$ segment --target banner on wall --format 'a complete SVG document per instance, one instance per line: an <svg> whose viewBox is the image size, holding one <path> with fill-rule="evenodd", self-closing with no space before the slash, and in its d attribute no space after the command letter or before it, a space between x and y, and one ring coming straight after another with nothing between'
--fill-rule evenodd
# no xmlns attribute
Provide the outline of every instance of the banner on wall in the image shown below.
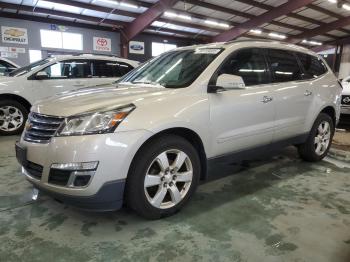
<svg viewBox="0 0 350 262"><path fill-rule="evenodd" d="M144 54L145 52L145 47L144 42L134 41L130 41L129 44L129 53L134 54Z"/></svg>
<svg viewBox="0 0 350 262"><path fill-rule="evenodd" d="M2 42L5 43L28 44L28 38L27 29L14 27L1 26L1 32Z"/></svg>
<svg viewBox="0 0 350 262"><path fill-rule="evenodd" d="M111 40L110 38L94 37L93 38L93 49L94 51L98 51L111 52Z"/></svg>
<svg viewBox="0 0 350 262"><path fill-rule="evenodd" d="M18 53L10 52L0 52L0 56L4 58L18 58Z"/></svg>

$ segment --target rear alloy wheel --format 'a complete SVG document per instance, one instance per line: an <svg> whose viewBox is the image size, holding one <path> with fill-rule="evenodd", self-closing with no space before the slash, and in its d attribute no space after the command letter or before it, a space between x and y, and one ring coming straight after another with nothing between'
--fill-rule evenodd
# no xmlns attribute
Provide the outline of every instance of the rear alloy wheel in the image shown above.
<svg viewBox="0 0 350 262"><path fill-rule="evenodd" d="M0 135L11 135L20 134L24 127L28 112L25 107L16 101L1 101L0 104Z"/></svg>
<svg viewBox="0 0 350 262"><path fill-rule="evenodd" d="M317 134L314 140L315 146L315 153L320 156L322 156L326 151L327 150L331 140L331 134L330 125L327 121L322 121L317 129Z"/></svg>
<svg viewBox="0 0 350 262"><path fill-rule="evenodd" d="M298 150L301 158L307 161L313 162L318 161L324 158L327 154L331 145L332 140L335 130L332 118L327 114L321 113L316 120L310 132L307 140L305 143L298 146Z"/></svg>
<svg viewBox="0 0 350 262"><path fill-rule="evenodd" d="M167 135L153 140L142 147L136 155L132 163L127 179L126 188L125 192L127 205L144 217L150 219L156 219L172 215L183 207L194 193L199 181L200 173L200 160L197 151L188 141L181 137L174 135Z"/></svg>

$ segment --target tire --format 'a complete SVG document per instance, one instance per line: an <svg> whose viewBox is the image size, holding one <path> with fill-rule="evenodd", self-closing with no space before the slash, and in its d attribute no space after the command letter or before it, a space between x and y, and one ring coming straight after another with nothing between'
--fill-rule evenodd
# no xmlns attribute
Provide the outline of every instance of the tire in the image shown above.
<svg viewBox="0 0 350 262"><path fill-rule="evenodd" d="M315 121L313 126L305 143L298 146L298 151L301 158L306 161L311 162L316 162L321 160L327 155L332 142L333 136L335 131L335 127L332 119L329 115L321 112ZM329 133L327 134L321 135L319 128L323 129L322 126L326 126L329 125ZM319 148L322 139L327 139L329 136L329 139L327 143L320 147Z"/></svg>
<svg viewBox="0 0 350 262"><path fill-rule="evenodd" d="M0 135L15 135L20 134L23 130L29 113L25 106L24 106L20 103L14 100L3 100L1 101L0 102Z"/></svg>
<svg viewBox="0 0 350 262"><path fill-rule="evenodd" d="M142 147L136 155L131 165L127 179L125 195L127 207L129 207L145 218L150 219L157 219L173 215L181 209L189 200L195 191L199 181L200 175L200 160L197 152L193 146L186 140L180 136L172 135L166 135L151 141ZM164 195L163 202L159 202L163 197L156 197ZM179 165L176 165L176 159L179 159ZM192 176L189 182L190 174L192 169ZM185 159L182 164L180 159ZM165 157L169 160L164 162ZM169 166L170 170L166 170ZM155 178L155 180L148 179Z"/></svg>

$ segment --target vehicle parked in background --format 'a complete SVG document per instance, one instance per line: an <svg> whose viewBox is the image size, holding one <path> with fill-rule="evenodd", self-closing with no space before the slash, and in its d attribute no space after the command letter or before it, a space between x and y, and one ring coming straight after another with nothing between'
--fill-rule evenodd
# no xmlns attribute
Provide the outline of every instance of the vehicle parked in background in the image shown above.
<svg viewBox="0 0 350 262"><path fill-rule="evenodd" d="M342 83L343 89L341 103L341 114L350 114L350 76L342 80Z"/></svg>
<svg viewBox="0 0 350 262"><path fill-rule="evenodd" d="M20 66L13 62L8 59L0 57L0 76L5 76L7 74L20 67Z"/></svg>
<svg viewBox="0 0 350 262"><path fill-rule="evenodd" d="M179 48L160 55L120 79L117 84L118 88L80 90L39 102L32 107L28 123L20 141L16 146L17 157L27 179L36 188L66 203L87 209L112 210L120 208L124 202L142 216L153 219L171 215L178 211L192 196L200 180L207 178L217 163L233 163L291 145L296 145L300 155L305 161L319 161L327 155L340 114L341 85L321 57L304 48L272 41L242 41Z"/></svg>
<svg viewBox="0 0 350 262"><path fill-rule="evenodd" d="M23 129L30 108L33 103L44 98L63 92L91 86L112 83L133 69L138 66L138 62L117 57L85 54L79 55L57 56L44 59L13 71L5 77L0 78L0 135L8 135L19 134Z"/></svg>

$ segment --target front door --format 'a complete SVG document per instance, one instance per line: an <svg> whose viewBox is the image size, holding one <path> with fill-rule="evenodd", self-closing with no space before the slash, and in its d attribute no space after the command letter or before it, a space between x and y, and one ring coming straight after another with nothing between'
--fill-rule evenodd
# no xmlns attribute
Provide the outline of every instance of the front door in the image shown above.
<svg viewBox="0 0 350 262"><path fill-rule="evenodd" d="M90 65L89 61L83 60L68 60L66 61L57 62L49 66L42 70L47 73L47 79L40 80L36 79L35 74L32 78L32 82L33 88L40 89L42 95L41 99L47 97L52 96L56 94L64 92L78 89L86 87L90 85L91 76L91 72Z"/></svg>
<svg viewBox="0 0 350 262"><path fill-rule="evenodd" d="M213 157L250 149L256 147L270 144L272 140L274 125L275 109L273 97L273 89L270 84L270 76L263 52L263 49L255 48L249 48L236 51L222 65L211 81L215 83L218 75L225 74L229 74L241 76L246 85L246 89L231 90L213 94L209 94L210 108L210 126L212 137L212 147Z"/></svg>

